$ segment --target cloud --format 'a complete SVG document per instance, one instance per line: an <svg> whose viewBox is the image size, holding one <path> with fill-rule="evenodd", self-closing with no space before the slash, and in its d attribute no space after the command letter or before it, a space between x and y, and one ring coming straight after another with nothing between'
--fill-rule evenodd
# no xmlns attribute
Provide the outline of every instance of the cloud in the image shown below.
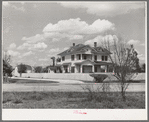
<svg viewBox="0 0 149 122"><path fill-rule="evenodd" d="M19 45L21 46L17 47L17 50L25 50L23 49L31 50L40 51L40 52L44 50L44 49L48 47L47 46L44 42L40 42L35 44L25 43L27 42L23 43L23 45Z"/></svg>
<svg viewBox="0 0 149 122"><path fill-rule="evenodd" d="M11 4L10 2L5 2L7 1L3 2L3 6L6 7L10 7L16 10L24 12L25 10L25 8L23 6L19 7L15 6L15 4ZM21 2L22 6L24 3L25 2Z"/></svg>
<svg viewBox="0 0 149 122"><path fill-rule="evenodd" d="M47 32L45 33L44 34L45 41L47 39L51 39L53 43L54 42L57 42L62 40L63 39L70 40L68 41L75 40L83 39L83 36L81 35L74 35L65 33L53 32L48 32L50 33Z"/></svg>
<svg viewBox="0 0 149 122"><path fill-rule="evenodd" d="M15 56L19 56L21 54L19 52L11 50L8 50L8 54L15 57Z"/></svg>
<svg viewBox="0 0 149 122"><path fill-rule="evenodd" d="M39 34L35 34L37 35L27 38L28 37L23 37L22 40L27 42L28 43L35 43L40 41L44 41L46 39L42 36L44 35Z"/></svg>
<svg viewBox="0 0 149 122"><path fill-rule="evenodd" d="M84 21L80 21L82 20L79 18L75 18L77 19L62 20L55 24L50 23L46 26L45 27L43 30L44 33L52 33L50 32L64 33L66 34L67 33L75 35L78 34L96 34L101 33L108 30L113 30L115 29L114 24L107 20L101 20L99 19L95 21L90 25Z"/></svg>
<svg viewBox="0 0 149 122"><path fill-rule="evenodd" d="M30 51L25 53L21 56L23 57L28 56L34 54L32 51Z"/></svg>
<svg viewBox="0 0 149 122"><path fill-rule="evenodd" d="M33 48L36 49L43 49L47 48L47 45L45 43L41 42L40 44L40 42L38 43L33 45Z"/></svg>
<svg viewBox="0 0 149 122"><path fill-rule="evenodd" d="M58 48L52 48L54 49L50 49L49 52L50 53L55 53L60 51L60 49Z"/></svg>
<svg viewBox="0 0 149 122"><path fill-rule="evenodd" d="M145 43L142 43L141 46L145 46Z"/></svg>
<svg viewBox="0 0 149 122"><path fill-rule="evenodd" d="M16 44L14 43L13 43L9 45L9 49L13 49L16 48Z"/></svg>
<svg viewBox="0 0 149 122"><path fill-rule="evenodd" d="M23 7L18 7L14 5L12 5L12 9L13 8L16 10L24 12L25 10L26 9L22 6Z"/></svg>
<svg viewBox="0 0 149 122"><path fill-rule="evenodd" d="M86 41L85 44L88 45L92 46L93 47L94 46L94 42L97 42L97 46L102 46L103 43L107 41L111 43L112 44L115 42L113 41L118 41L118 39L116 35L110 35L102 36L100 35L92 39Z"/></svg>
<svg viewBox="0 0 149 122"><path fill-rule="evenodd" d="M141 55L138 55L138 58L141 60L145 60L145 56L143 54L139 54Z"/></svg>
<svg viewBox="0 0 149 122"><path fill-rule="evenodd" d="M38 60L40 61L48 61L50 59L44 58L40 59Z"/></svg>
<svg viewBox="0 0 149 122"><path fill-rule="evenodd" d="M21 44L18 48L17 46L17 50L23 50L31 46L31 44L25 43L24 42L22 46Z"/></svg>
<svg viewBox="0 0 149 122"><path fill-rule="evenodd" d="M139 40L135 40L132 39L126 43L130 45L132 45L130 44L136 45L140 43L140 41Z"/></svg>
<svg viewBox="0 0 149 122"><path fill-rule="evenodd" d="M114 16L127 13L131 11L131 10L135 10L140 8L144 8L145 6L144 2L128 2L130 3L126 2L85 2L87 3L83 2L57 2L64 7L74 9L82 9L87 10L85 11L89 14L94 14L98 16Z"/></svg>
<svg viewBox="0 0 149 122"><path fill-rule="evenodd" d="M84 35L95 34L99 34L103 33L107 31L113 30L115 29L115 25L109 21L104 19L102 20L98 19L91 24L86 23L85 21L81 21L80 17L75 19L73 19L63 20L59 21L55 24L50 23L44 27L43 32L43 34L36 34L35 36L29 37L24 37L21 39L27 43L33 44L34 43L41 42L49 40L52 42L57 42L63 40L73 41L76 40L82 40L84 37Z"/></svg>

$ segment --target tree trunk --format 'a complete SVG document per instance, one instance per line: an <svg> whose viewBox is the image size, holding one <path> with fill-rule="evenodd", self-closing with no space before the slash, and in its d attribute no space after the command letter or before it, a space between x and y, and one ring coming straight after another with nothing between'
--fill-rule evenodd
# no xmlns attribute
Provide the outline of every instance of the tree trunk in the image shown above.
<svg viewBox="0 0 149 122"><path fill-rule="evenodd" d="M124 88L122 87L121 93L123 101L126 101L126 98Z"/></svg>

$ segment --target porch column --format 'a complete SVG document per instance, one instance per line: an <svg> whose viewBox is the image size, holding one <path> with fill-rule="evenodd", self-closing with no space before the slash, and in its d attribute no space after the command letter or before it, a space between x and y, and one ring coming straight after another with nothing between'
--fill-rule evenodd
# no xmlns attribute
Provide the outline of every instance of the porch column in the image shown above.
<svg viewBox="0 0 149 122"><path fill-rule="evenodd" d="M67 70L68 68L68 73L70 73L70 65L69 63Z"/></svg>
<svg viewBox="0 0 149 122"><path fill-rule="evenodd" d="M80 72L81 74L83 70L82 69L82 65L80 65Z"/></svg>
<svg viewBox="0 0 149 122"><path fill-rule="evenodd" d="M77 65L74 66L75 73L77 73Z"/></svg>
<svg viewBox="0 0 149 122"><path fill-rule="evenodd" d="M105 73L107 73L107 65L105 65Z"/></svg>
<svg viewBox="0 0 149 122"><path fill-rule="evenodd" d="M80 54L80 60L82 60L82 54Z"/></svg>
<svg viewBox="0 0 149 122"><path fill-rule="evenodd" d="M64 68L65 67L61 66L62 73L64 73Z"/></svg>
<svg viewBox="0 0 149 122"><path fill-rule="evenodd" d="M92 65L92 71L94 74L94 65Z"/></svg>

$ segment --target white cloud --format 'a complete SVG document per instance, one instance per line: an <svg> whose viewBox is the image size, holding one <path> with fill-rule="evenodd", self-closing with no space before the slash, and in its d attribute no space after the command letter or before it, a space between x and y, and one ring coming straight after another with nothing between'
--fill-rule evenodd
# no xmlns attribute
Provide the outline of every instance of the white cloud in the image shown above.
<svg viewBox="0 0 149 122"><path fill-rule="evenodd" d="M140 8L144 8L144 2L128 2L130 3L126 2L59 2L63 7L75 9L85 9L87 13L92 14L94 14L98 16L114 16L127 13L131 11L131 10L135 10Z"/></svg>
<svg viewBox="0 0 149 122"><path fill-rule="evenodd" d="M24 12L25 10L26 9L22 6L23 7L18 7L14 5L12 5L12 9L13 8L16 10Z"/></svg>
<svg viewBox="0 0 149 122"><path fill-rule="evenodd" d="M49 52L50 53L55 53L60 51L60 49L58 48L52 48L54 49L50 49Z"/></svg>
<svg viewBox="0 0 149 122"><path fill-rule="evenodd" d="M46 61L50 60L46 58L43 58L39 59L39 61Z"/></svg>
<svg viewBox="0 0 149 122"><path fill-rule="evenodd" d="M141 46L145 46L145 43L142 43Z"/></svg>
<svg viewBox="0 0 149 122"><path fill-rule="evenodd" d="M48 47L47 46L44 42L40 42L35 44L25 43L27 42L23 43L23 45L21 45L18 47L17 48L18 50L22 50L26 49L29 50L33 50L40 51L40 52L44 50L44 49Z"/></svg>
<svg viewBox="0 0 149 122"><path fill-rule="evenodd" d="M59 21L55 24L49 23L43 30L43 34L36 34L35 36L29 37L23 37L22 40L27 42L28 43L33 43L42 42L48 40L50 40L52 42L57 42L62 40L63 39L71 41L72 40L80 40L84 38L84 35L95 34L99 34L103 33L107 31L113 30L115 29L115 25L109 21L107 20L101 20L99 19L95 21L91 24L86 23L85 21L81 21L80 17L75 19L63 20Z"/></svg>
<svg viewBox="0 0 149 122"><path fill-rule="evenodd" d="M8 54L15 57L15 56L19 56L21 54L19 52L11 50L8 50Z"/></svg>
<svg viewBox="0 0 149 122"><path fill-rule="evenodd" d="M31 44L25 43L24 42L22 46L21 44L18 48L17 46L17 50L23 50L31 46Z"/></svg>
<svg viewBox="0 0 149 122"><path fill-rule="evenodd" d="M22 57L27 56L34 54L32 51L31 51L24 53L22 56Z"/></svg>
<svg viewBox="0 0 149 122"><path fill-rule="evenodd" d="M141 60L145 60L145 56L143 54L139 54L141 55L138 55L138 58Z"/></svg>
<svg viewBox="0 0 149 122"><path fill-rule="evenodd" d="M33 45L33 48L38 49L43 49L47 48L47 45L45 43L41 42L40 44L40 42L38 43Z"/></svg>
<svg viewBox="0 0 149 122"><path fill-rule="evenodd" d="M86 41L85 44L87 45L94 46L94 42L97 42L97 46L102 46L103 43L107 41L111 43L112 44L115 42L113 41L118 41L118 39L116 35L112 35L100 36L100 35L92 39Z"/></svg>
<svg viewBox="0 0 149 122"><path fill-rule="evenodd" d="M66 51L65 50L69 49L69 47L66 47L62 50Z"/></svg>
<svg viewBox="0 0 149 122"><path fill-rule="evenodd" d="M136 45L140 43L140 41L139 40L135 40L132 39L126 43L130 45L132 45L130 44Z"/></svg>
<svg viewBox="0 0 149 122"><path fill-rule="evenodd" d="M6 7L10 7L16 10L24 12L25 10L25 8L23 6L19 7L15 6L14 4L10 4L10 2L5 2L7 1L3 2L3 6ZM22 6L24 3L25 2L21 2Z"/></svg>
<svg viewBox="0 0 149 122"><path fill-rule="evenodd" d="M40 41L44 41L46 39L42 36L44 35L39 34L35 34L37 35L27 38L28 37L23 37L22 40L27 42L28 43L35 43Z"/></svg>
<svg viewBox="0 0 149 122"><path fill-rule="evenodd" d="M55 24L49 23L43 30L44 33L58 32L61 33L67 33L75 35L78 34L94 34L101 33L108 30L113 30L115 29L114 24L107 20L101 20L99 19L95 21L90 25L84 21L80 21L82 20L79 18L75 18L77 19L62 20Z"/></svg>
<svg viewBox="0 0 149 122"><path fill-rule="evenodd" d="M9 49L13 49L16 48L16 44L14 43L13 43L9 45Z"/></svg>

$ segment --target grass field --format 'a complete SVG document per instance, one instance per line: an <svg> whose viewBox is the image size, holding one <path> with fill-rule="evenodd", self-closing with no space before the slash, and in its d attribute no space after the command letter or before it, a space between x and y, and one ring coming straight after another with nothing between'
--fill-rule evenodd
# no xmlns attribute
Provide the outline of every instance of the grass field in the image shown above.
<svg viewBox="0 0 149 122"><path fill-rule="evenodd" d="M121 93L106 93L108 94L100 93L94 93L94 95L90 95L89 93L83 92L4 92L3 95L3 108L40 108L63 109L86 109L84 108L93 109L117 109L121 108L124 109L140 109L145 108L145 92L127 92L126 95L126 102L122 101L120 94Z"/></svg>

